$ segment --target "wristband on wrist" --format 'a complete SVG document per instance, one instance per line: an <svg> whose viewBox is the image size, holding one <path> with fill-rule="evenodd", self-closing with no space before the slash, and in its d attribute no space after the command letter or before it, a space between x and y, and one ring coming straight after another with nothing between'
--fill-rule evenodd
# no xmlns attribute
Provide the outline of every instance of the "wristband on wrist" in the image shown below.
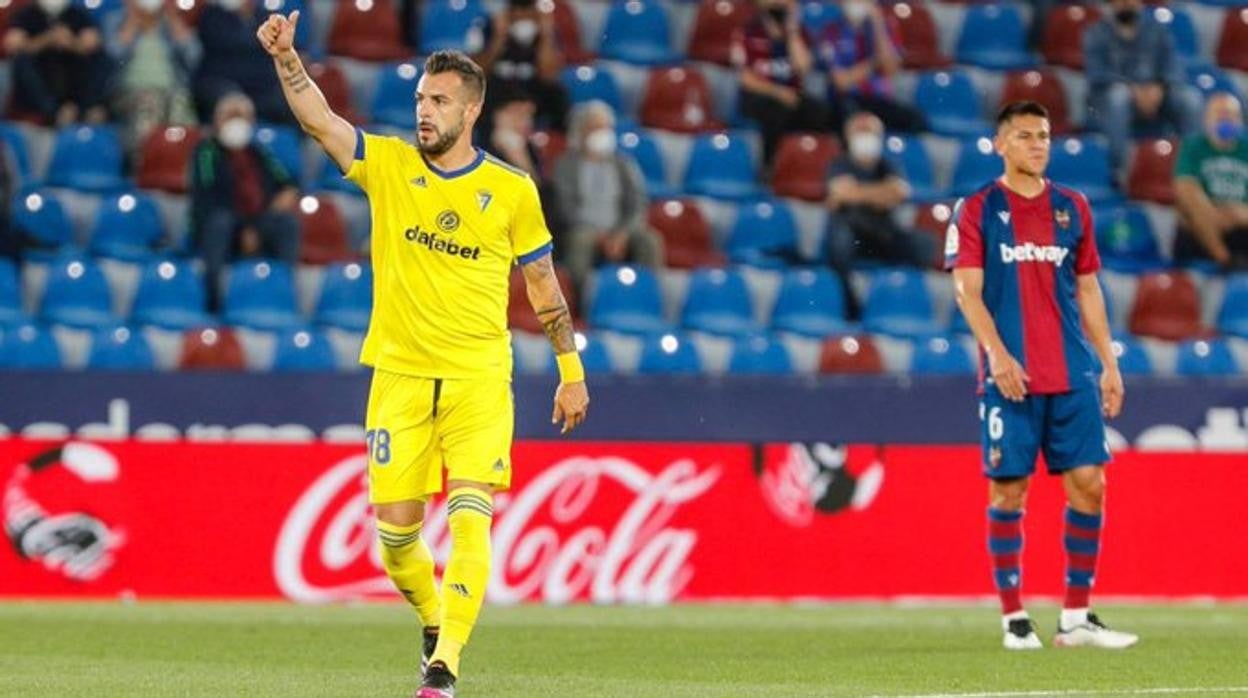
<svg viewBox="0 0 1248 698"><path fill-rule="evenodd" d="M585 371L577 351L573 351L557 355L556 361L560 377L562 383L568 383L581 382L585 380Z"/></svg>

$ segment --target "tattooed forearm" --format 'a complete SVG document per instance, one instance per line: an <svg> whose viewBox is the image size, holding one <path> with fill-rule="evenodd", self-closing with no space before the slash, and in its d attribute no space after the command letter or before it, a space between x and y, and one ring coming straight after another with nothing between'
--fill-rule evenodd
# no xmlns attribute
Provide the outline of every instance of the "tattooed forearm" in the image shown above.
<svg viewBox="0 0 1248 698"><path fill-rule="evenodd" d="M523 266L523 271L525 278L529 300L556 354L562 354L576 351L575 336L570 312L560 286L550 256L548 255Z"/></svg>
<svg viewBox="0 0 1248 698"><path fill-rule="evenodd" d="M576 351L575 337L570 313L560 293L558 305L541 309L536 311L545 333L556 353L561 354Z"/></svg>
<svg viewBox="0 0 1248 698"><path fill-rule="evenodd" d="M311 85L310 80L306 72L297 60L290 58L280 61L285 73L283 79L287 86L296 94L300 93L307 89Z"/></svg>

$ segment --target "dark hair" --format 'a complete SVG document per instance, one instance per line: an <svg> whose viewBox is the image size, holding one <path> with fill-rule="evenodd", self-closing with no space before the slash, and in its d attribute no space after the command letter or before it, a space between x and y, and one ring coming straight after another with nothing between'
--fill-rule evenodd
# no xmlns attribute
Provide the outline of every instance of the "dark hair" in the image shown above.
<svg viewBox="0 0 1248 698"><path fill-rule="evenodd" d="M436 74L448 72L453 72L458 74L471 95L475 96L479 100L484 98L485 86L485 74L482 68L464 53L456 50L440 50L429 55L424 64L424 74Z"/></svg>
<svg viewBox="0 0 1248 698"><path fill-rule="evenodd" d="M1011 102L1003 106L999 111L996 120L996 125L1000 127L1017 116L1025 115L1036 116L1047 119L1049 118L1049 112L1044 106L1037 102L1028 100Z"/></svg>

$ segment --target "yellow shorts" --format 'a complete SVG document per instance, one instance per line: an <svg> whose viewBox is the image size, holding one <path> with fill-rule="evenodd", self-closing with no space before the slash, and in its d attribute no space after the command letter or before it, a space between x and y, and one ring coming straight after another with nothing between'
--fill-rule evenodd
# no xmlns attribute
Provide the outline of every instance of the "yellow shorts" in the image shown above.
<svg viewBox="0 0 1248 698"><path fill-rule="evenodd" d="M368 462L370 503L383 503L424 499L443 490L443 465L449 480L460 480L491 485L499 489L509 488L511 478L511 449L514 427L514 407L510 381L495 379L431 379L378 370L374 370L368 403L365 428L369 454Z"/></svg>

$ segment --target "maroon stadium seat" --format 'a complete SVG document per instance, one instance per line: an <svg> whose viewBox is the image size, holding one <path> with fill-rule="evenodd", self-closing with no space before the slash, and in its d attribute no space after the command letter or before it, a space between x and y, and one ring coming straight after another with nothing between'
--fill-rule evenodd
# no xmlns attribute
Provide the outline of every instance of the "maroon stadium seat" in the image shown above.
<svg viewBox="0 0 1248 698"><path fill-rule="evenodd" d="M830 337L823 342L819 365L819 372L827 374L875 374L884 372L883 362L877 347L868 335L852 336Z"/></svg>
<svg viewBox="0 0 1248 698"><path fill-rule="evenodd" d="M1158 139L1138 142L1128 176L1128 195L1131 199L1151 201L1162 204L1171 205L1175 200L1173 174L1179 145L1174 140Z"/></svg>
<svg viewBox="0 0 1248 698"><path fill-rule="evenodd" d="M300 259L303 263L319 265L352 259L353 255L350 248L347 227L341 213L332 199L325 196L306 196L300 202L298 213L301 225L300 250Z"/></svg>
<svg viewBox="0 0 1248 698"><path fill-rule="evenodd" d="M336 113L352 124L363 124L367 121L360 116L353 103L351 88L347 78L341 69L332 61L311 63L307 69L310 76L321 90L330 106Z"/></svg>
<svg viewBox="0 0 1248 698"><path fill-rule="evenodd" d="M650 73L641 104L640 116L643 126L684 133L696 133L721 129L724 125L714 119L709 85L700 71L690 65L653 69Z"/></svg>
<svg viewBox="0 0 1248 698"><path fill-rule="evenodd" d="M944 265L944 253L945 241L953 207L953 202L939 202L919 206L913 226L918 231L934 238L936 242L933 258L930 262L930 266L935 269L942 269Z"/></svg>
<svg viewBox="0 0 1248 698"><path fill-rule="evenodd" d="M579 64L590 63L596 56L585 48L581 38L579 22L576 15L573 3L560 0L553 3L553 17L556 36L565 61L569 64Z"/></svg>
<svg viewBox="0 0 1248 698"><path fill-rule="evenodd" d="M792 197L814 202L822 202L826 197L827 174L830 164L840 153L839 144L833 136L824 134L788 134L782 138L775 157L771 185L775 194L784 197Z"/></svg>
<svg viewBox="0 0 1248 698"><path fill-rule="evenodd" d="M544 330L528 299L527 289L522 270L516 267L511 274L510 282L508 312L508 323L510 328L535 334L543 334ZM560 286L573 317L574 324L579 324L578 297L570 275L564 267L556 267L556 275Z"/></svg>
<svg viewBox="0 0 1248 698"><path fill-rule="evenodd" d="M556 164L567 148L567 143L565 135L558 131L543 130L535 133L531 139L537 150L543 171L548 177L553 176Z"/></svg>
<svg viewBox="0 0 1248 698"><path fill-rule="evenodd" d="M1248 8L1233 8L1227 10L1224 16L1221 33L1216 52L1216 59L1219 66L1242 71L1248 70Z"/></svg>
<svg viewBox="0 0 1248 698"><path fill-rule="evenodd" d="M1101 13L1095 6L1072 4L1059 4L1051 9L1048 14L1042 46L1042 52L1047 63L1081 70L1084 65L1082 36L1087 27L1100 19Z"/></svg>
<svg viewBox="0 0 1248 698"><path fill-rule="evenodd" d="M951 61L940 52L938 30L930 13L922 1L893 3L891 10L901 45L904 68L920 70L935 69L947 67Z"/></svg>
<svg viewBox="0 0 1248 698"><path fill-rule="evenodd" d="M201 328L186 331L183 336L183 346L178 366L182 370L206 370L239 371L246 369L242 347L232 330L225 328Z"/></svg>
<svg viewBox="0 0 1248 698"><path fill-rule="evenodd" d="M175 193L185 193L188 189L189 166L200 137L198 130L193 127L170 126L154 128L143 144L136 179L138 186L145 189L155 189Z"/></svg>
<svg viewBox="0 0 1248 698"><path fill-rule="evenodd" d="M753 4L747 0L702 0L698 9L690 36L688 50L690 59L708 62L726 66L731 64L732 35L747 23L753 15Z"/></svg>
<svg viewBox="0 0 1248 698"><path fill-rule="evenodd" d="M1207 334L1207 330L1202 325L1199 293L1192 281L1186 274L1179 272L1158 272L1140 277L1128 324L1132 334L1176 341L1191 339Z"/></svg>
<svg viewBox="0 0 1248 698"><path fill-rule="evenodd" d="M1000 105L1025 99L1041 103L1049 111L1051 128L1054 134L1070 133L1073 129L1069 119L1065 92L1058 74L1048 69L1015 71L1008 74L1003 87Z"/></svg>
<svg viewBox="0 0 1248 698"><path fill-rule="evenodd" d="M687 199L668 199L651 202L648 213L648 224L663 237L665 248L665 265L670 268L687 269L712 266L722 266L725 262L724 256L715 249L709 224L696 203Z"/></svg>
<svg viewBox="0 0 1248 698"><path fill-rule="evenodd" d="M411 57L413 51L402 44L400 22L392 0L372 0L369 4L346 1L336 3L336 8L328 39L328 49L331 54L375 62L398 60Z"/></svg>

